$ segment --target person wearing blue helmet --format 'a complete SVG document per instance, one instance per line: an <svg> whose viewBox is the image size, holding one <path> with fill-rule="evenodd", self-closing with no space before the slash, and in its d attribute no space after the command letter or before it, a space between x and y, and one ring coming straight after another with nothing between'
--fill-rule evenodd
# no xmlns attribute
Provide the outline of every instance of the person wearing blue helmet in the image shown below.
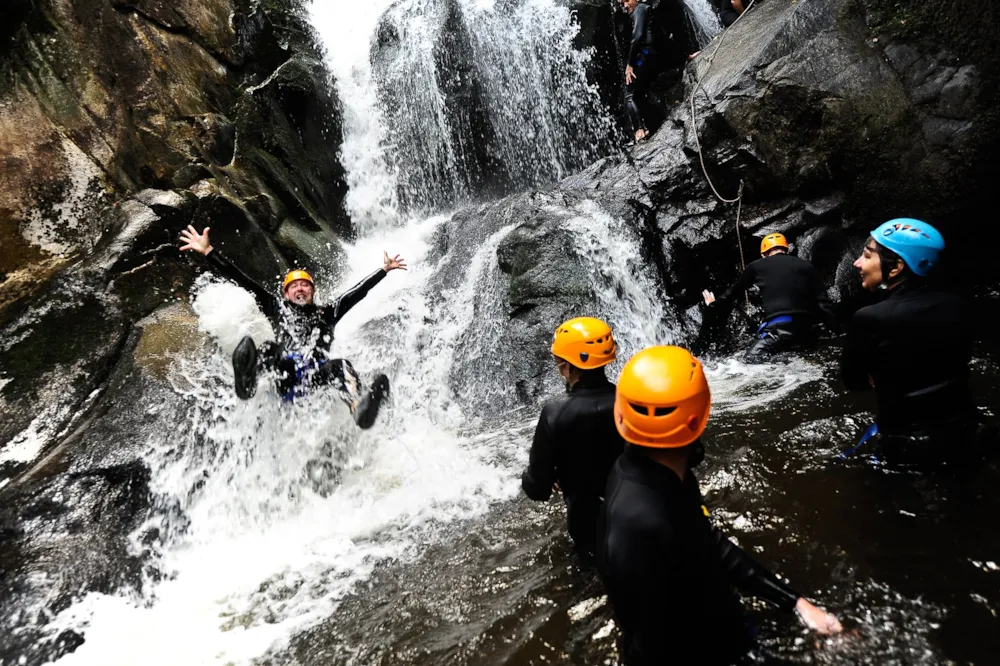
<svg viewBox="0 0 1000 666"><path fill-rule="evenodd" d="M888 221L873 230L855 264L864 290L888 292L882 301L858 310L851 320L841 364L842 378L848 390L874 389L877 401L877 419L866 435L875 435L872 448L891 464L957 463L972 460L978 452L978 413L968 384L972 345L968 313L961 297L938 286L932 279L946 244L941 234L931 225L918 219L900 218Z"/></svg>

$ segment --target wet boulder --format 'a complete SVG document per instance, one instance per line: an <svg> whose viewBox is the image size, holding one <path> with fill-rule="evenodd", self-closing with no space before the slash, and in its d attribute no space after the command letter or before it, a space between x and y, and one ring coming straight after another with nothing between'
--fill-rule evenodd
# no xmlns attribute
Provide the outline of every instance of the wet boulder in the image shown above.
<svg viewBox="0 0 1000 666"><path fill-rule="evenodd" d="M90 593L143 596L149 584L165 576L158 560L159 546L170 536L159 522L148 520L159 499L150 488L150 471L146 459L152 447L177 445L174 438L190 424L185 420L190 406L181 394L188 386L182 364L205 355L209 343L188 306L174 302L156 310L126 336L104 374L105 379L57 444L40 460L27 466L15 483L0 486L0 554L5 565L0 572L0 647L5 658L26 664L44 664L74 650L86 639L72 632L60 632L46 626L58 614Z"/></svg>

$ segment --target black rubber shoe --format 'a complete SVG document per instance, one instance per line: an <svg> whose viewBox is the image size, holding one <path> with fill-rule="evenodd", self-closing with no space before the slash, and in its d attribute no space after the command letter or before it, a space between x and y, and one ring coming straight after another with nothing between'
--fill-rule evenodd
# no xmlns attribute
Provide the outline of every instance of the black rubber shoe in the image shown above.
<svg viewBox="0 0 1000 666"><path fill-rule="evenodd" d="M383 373L376 377L368 394L364 396L355 411L354 416L357 425L363 429L369 429L375 422L381 405L384 400L389 394L389 383L388 379Z"/></svg>
<svg viewBox="0 0 1000 666"><path fill-rule="evenodd" d="M258 356L256 346L250 336L245 336L234 351L232 358L235 380L235 390L238 397L244 400L251 398L255 394L257 383L257 364Z"/></svg>

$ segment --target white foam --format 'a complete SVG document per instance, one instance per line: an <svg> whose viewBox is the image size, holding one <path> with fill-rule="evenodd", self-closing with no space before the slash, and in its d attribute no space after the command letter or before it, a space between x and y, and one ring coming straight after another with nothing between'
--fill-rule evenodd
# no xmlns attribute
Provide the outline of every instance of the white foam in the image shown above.
<svg viewBox="0 0 1000 666"><path fill-rule="evenodd" d="M354 225L363 230L376 229L398 224L397 179L387 155L391 140L378 99L370 61L370 41L379 18L395 0L370 0L366 2L351 2L344 0L313 1L309 8L312 25L316 27L327 54L326 62L335 77L342 106L343 142L341 149L341 161L345 168L349 190L344 203Z"/></svg>
<svg viewBox="0 0 1000 666"><path fill-rule="evenodd" d="M162 553L162 567L173 576L142 599L92 594L57 617L52 629L74 628L85 633L86 642L58 664L241 664L288 640L293 633L333 613L340 599L386 558L410 559L430 536L453 522L481 515L493 504L518 493L517 473L524 458L523 428L467 437L455 433L468 422L455 404L439 398L451 368L447 341L437 355L419 354L414 347L428 336L454 340L467 319L428 320L426 280L433 272L425 261L430 236L446 218L435 218L406 226L382 237L366 239L348 249L349 269L341 288L381 265L382 251L406 247L411 271L393 271L338 327L338 350L354 359L357 351L377 348L355 358L363 374L385 366L393 380L394 400L373 430L360 432L332 391L316 391L302 404L282 405L263 382L256 398L244 404L231 397L231 373L223 352L204 360L187 359L180 365L193 386L188 394L199 401L189 420L174 432L159 434L149 443L153 490L168 506L180 506L190 524L185 532L167 510L149 520L168 535ZM217 337L224 350L260 322L251 299L236 287L206 281L194 303L203 327ZM378 347L369 341L372 318L404 331L404 344ZM316 463L328 462L341 470L341 479L317 493L308 469ZM479 259L494 262L499 233ZM482 274L482 265L470 267L471 291ZM474 300L469 292L457 306L462 313Z"/></svg>

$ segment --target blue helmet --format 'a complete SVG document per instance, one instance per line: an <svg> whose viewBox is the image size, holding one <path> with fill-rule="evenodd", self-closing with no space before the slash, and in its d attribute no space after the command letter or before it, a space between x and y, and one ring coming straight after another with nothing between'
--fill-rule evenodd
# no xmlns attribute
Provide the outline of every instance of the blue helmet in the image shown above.
<svg viewBox="0 0 1000 666"><path fill-rule="evenodd" d="M919 276L926 276L938 261L940 253L945 249L944 237L932 226L920 220L909 218L897 218L884 223L870 233L876 242L898 254L913 273Z"/></svg>

